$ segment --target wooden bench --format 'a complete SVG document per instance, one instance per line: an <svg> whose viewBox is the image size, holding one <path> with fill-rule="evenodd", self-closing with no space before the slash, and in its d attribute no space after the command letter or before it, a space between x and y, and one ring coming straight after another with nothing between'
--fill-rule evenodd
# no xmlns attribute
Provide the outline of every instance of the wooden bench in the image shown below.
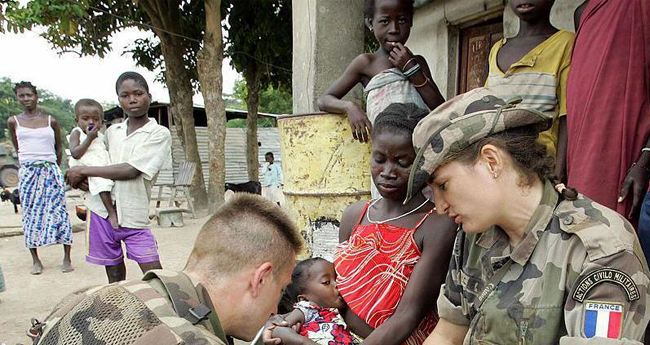
<svg viewBox="0 0 650 345"><path fill-rule="evenodd" d="M171 207L167 208L156 208L155 214L157 222L160 227L184 227L183 216L183 212L188 212L191 210L175 207Z"/></svg>
<svg viewBox="0 0 650 345"><path fill-rule="evenodd" d="M191 213L192 217L196 219L193 200L190 194L190 189L196 170L196 163L187 161L180 163L178 173L173 183L154 183L154 187L158 187L158 196L152 199L156 201L156 215L158 215L160 207L162 201L169 200L168 207L161 209L170 214L172 209L182 212ZM169 199L163 198L163 190L165 187L170 188L170 195ZM187 208L180 208L178 207L184 200L187 204Z"/></svg>

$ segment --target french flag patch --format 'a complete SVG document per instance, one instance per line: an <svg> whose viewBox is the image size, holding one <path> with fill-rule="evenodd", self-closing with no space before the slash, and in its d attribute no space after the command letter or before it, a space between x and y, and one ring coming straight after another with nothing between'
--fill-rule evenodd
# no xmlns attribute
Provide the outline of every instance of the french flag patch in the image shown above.
<svg viewBox="0 0 650 345"><path fill-rule="evenodd" d="M586 338L600 337L604 338L619 339L621 335L621 330L623 322L623 306L620 304L606 302L592 301L585 301L584 305L585 311L583 325L583 333Z"/></svg>

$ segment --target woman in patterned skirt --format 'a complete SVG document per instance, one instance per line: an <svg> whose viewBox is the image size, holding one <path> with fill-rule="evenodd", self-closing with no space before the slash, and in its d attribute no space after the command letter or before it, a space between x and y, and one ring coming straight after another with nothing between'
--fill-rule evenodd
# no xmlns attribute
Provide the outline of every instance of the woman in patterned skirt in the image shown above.
<svg viewBox="0 0 650 345"><path fill-rule="evenodd" d="M72 234L70 220L66 209L64 181L59 165L61 161L61 141L60 128L56 119L42 113L37 107L38 99L36 88L29 82L17 83L14 89L19 102L24 109L24 113L8 118L8 127L12 141L17 151L20 164L19 175L19 186L22 209L22 221L26 248L30 250L33 262L31 274L41 274L43 266L38 256L37 248L54 244L64 244L64 254L62 272L69 272L73 270L70 257L70 252L72 241Z"/></svg>

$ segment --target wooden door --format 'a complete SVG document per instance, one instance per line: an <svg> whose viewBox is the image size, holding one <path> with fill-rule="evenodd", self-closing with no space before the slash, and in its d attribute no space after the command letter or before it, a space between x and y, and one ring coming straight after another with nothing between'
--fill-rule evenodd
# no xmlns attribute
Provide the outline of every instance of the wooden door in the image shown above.
<svg viewBox="0 0 650 345"><path fill-rule="evenodd" d="M466 92L475 88L484 86L489 71L488 59L491 47L499 40L503 37L503 29L502 18L498 18L497 22L492 21L491 23L478 25L467 28L461 30L460 37L460 56L459 73L458 94Z"/></svg>

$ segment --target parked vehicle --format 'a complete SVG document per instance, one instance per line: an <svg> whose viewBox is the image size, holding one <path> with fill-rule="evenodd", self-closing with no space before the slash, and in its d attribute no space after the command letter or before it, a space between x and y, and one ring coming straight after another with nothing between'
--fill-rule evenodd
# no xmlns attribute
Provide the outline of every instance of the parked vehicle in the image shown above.
<svg viewBox="0 0 650 345"><path fill-rule="evenodd" d="M4 147L0 146L0 187L16 187L19 181L18 172L19 165L16 153L12 153L7 150Z"/></svg>

